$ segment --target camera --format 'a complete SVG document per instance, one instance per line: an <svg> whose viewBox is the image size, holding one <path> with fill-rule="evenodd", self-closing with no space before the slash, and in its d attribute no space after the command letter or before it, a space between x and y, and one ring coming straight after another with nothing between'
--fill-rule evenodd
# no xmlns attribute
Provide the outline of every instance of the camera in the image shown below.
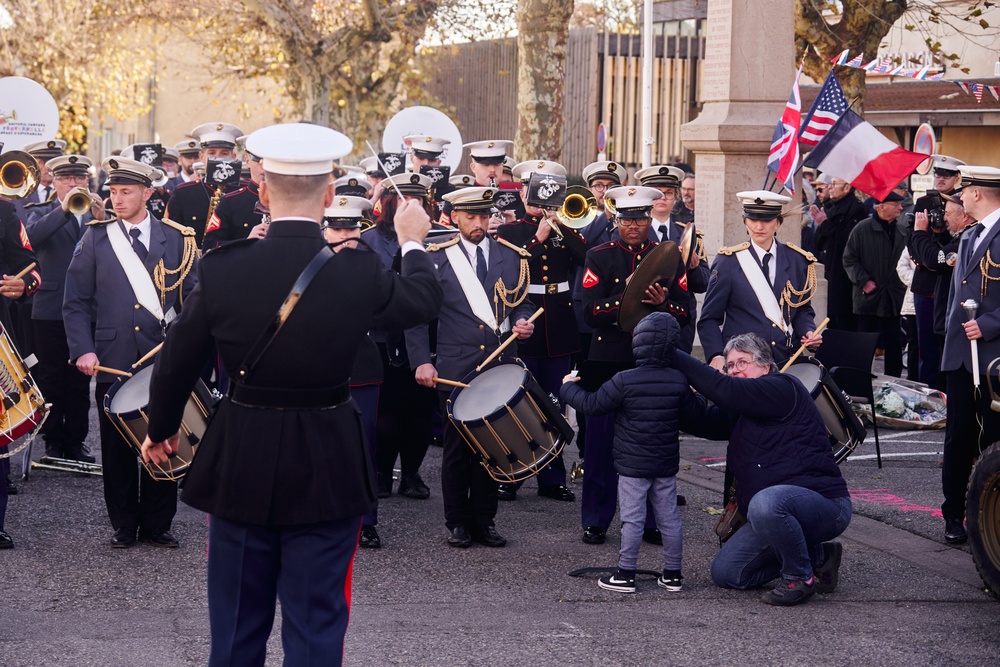
<svg viewBox="0 0 1000 667"><path fill-rule="evenodd" d="M928 222L929 226L933 231L938 232L943 231L948 226L944 218L945 210L945 205L940 193L936 190L930 189L924 196L917 199L915 203L915 212L926 212L928 217Z"/></svg>

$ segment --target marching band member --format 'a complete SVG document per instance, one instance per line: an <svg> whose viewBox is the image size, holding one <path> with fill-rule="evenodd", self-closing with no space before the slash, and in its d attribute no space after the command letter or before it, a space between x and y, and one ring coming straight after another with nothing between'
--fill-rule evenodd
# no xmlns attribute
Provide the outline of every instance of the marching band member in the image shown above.
<svg viewBox="0 0 1000 667"><path fill-rule="evenodd" d="M475 185L481 187L497 187L500 182L512 179L503 175L508 151L513 149L513 142L506 140L489 140L484 141L465 143L463 147L469 151L470 157L469 167L475 179ZM500 224L518 219L524 214L518 201L518 207L512 212L501 212L491 217L489 233L494 235Z"/></svg>
<svg viewBox="0 0 1000 667"><path fill-rule="evenodd" d="M31 143L24 146L22 150L32 156L37 161L40 174L38 185L34 191L26 197L13 201L19 220L27 221L26 207L30 204L48 203L53 199L54 193L53 175L47 164L48 161L62 155L66 148L66 142L58 139Z"/></svg>
<svg viewBox="0 0 1000 667"><path fill-rule="evenodd" d="M203 244L209 209L215 190L201 181L177 186L168 202L165 217L194 229L199 247ZM235 125L219 122L209 122L194 128L191 133L194 139L199 145L199 161L206 164L210 157L229 159L236 158L235 151L237 139L245 133Z"/></svg>
<svg viewBox="0 0 1000 667"><path fill-rule="evenodd" d="M403 138L410 147L410 170L416 173L420 173L420 167L426 165L436 166L442 163L441 157L445 149L451 142L443 138L425 135L410 135Z"/></svg>
<svg viewBox="0 0 1000 667"><path fill-rule="evenodd" d="M335 191L335 195L342 196L350 196L367 198L372 191L373 187L371 183L364 177L356 174L348 173L338 178L334 181Z"/></svg>
<svg viewBox="0 0 1000 667"><path fill-rule="evenodd" d="M656 244L649 237L652 203L662 195L658 189L643 186L623 187L609 189L606 196L614 202L617 214L619 238L588 250L583 280L584 317L594 330L589 356L590 360L617 365L620 370L634 365L630 334L618 328L618 317L621 298L629 279L643 259ZM584 543L602 544L617 507L617 479L611 454L615 423L613 415L586 416L586 472L584 476L581 514ZM646 288L644 302L655 306L662 311L672 311L668 290L657 282ZM678 324L683 313L677 312ZM646 524L653 525L652 516Z"/></svg>
<svg viewBox="0 0 1000 667"><path fill-rule="evenodd" d="M34 299L32 311L35 353L39 361L32 371L45 398L52 406L41 432L47 456L93 463L96 459L86 451L85 442L89 430L90 378L66 363L70 357L62 311L67 271L76 246L95 215L104 217L104 203L96 193L89 192L89 170L94 163L83 155L68 155L51 160L56 197L51 204L28 208L30 218L26 226L27 235L37 255L44 286ZM81 215L69 211L69 198L74 193L85 194L91 199L92 207Z"/></svg>
<svg viewBox="0 0 1000 667"><path fill-rule="evenodd" d="M738 245L721 249L713 262L706 295L697 329L708 362L719 371L724 363L722 352L726 342L735 335L752 331L770 342L775 360L779 365L787 360L801 343L816 348L822 341L821 335L814 335L814 312L810 302L816 290L815 257L790 243L776 241L777 230L782 222L782 207L790 202L791 198L767 191L749 191L736 193L743 206L743 218L751 240Z"/></svg>
<svg viewBox="0 0 1000 667"><path fill-rule="evenodd" d="M688 224L674 219L672 212L678 199L678 192L686 174L680 168L664 165L656 165L636 172L635 178L641 185L656 188L662 193L662 197L654 202L652 211L651 238L655 235L655 242L671 241L680 244L681 237ZM694 294L707 292L709 276L709 269L700 231L692 249L690 261L685 273L676 280L680 288L679 299L689 314L689 319L682 328L678 348L688 353L692 351L696 328L697 310L697 299Z"/></svg>
<svg viewBox="0 0 1000 667"><path fill-rule="evenodd" d="M179 164L179 153L175 147L164 146L164 152L162 160L162 169L167 179L167 182L164 187L171 195L176 187L176 183L175 179L179 176L181 170Z"/></svg>
<svg viewBox="0 0 1000 667"><path fill-rule="evenodd" d="M374 489L362 428L348 386L357 351L367 332L377 325L392 328L430 320L440 304L441 294L422 244L429 217L413 205L397 211L395 227L403 246L402 277L384 270L373 253L344 249L329 261L319 224L334 198L331 177L335 160L350 152L351 140L330 128L298 123L266 127L248 136L246 148L263 158L265 177L259 195L273 216L265 238L233 242L207 254L200 268L198 285L171 331L157 360L151 383L149 436L142 448L147 461L165 462L178 438L183 410L202 368L217 346L231 379L229 396L223 399L186 478L182 497L188 505L209 513L208 594L211 640L210 665L263 665L276 604L281 599L284 659L287 664L341 664L350 607L351 575L362 515L374 507ZM323 261L277 335L264 337L297 280L314 260Z"/></svg>
<svg viewBox="0 0 1000 667"><path fill-rule="evenodd" d="M175 177L168 182L168 187L172 193L177 187L185 183L198 180L194 167L195 162L200 161L200 154L201 150L199 142L194 139L187 139L177 143L174 147L178 155L179 172Z"/></svg>
<svg viewBox="0 0 1000 667"><path fill-rule="evenodd" d="M372 470L376 471L377 431L377 419L379 408L380 389L384 376L380 351L368 334L361 342L351 375L350 386L351 394L360 412ZM349 248L357 248L363 222L368 221L372 206L371 202L360 196L339 195L335 193L334 202L326 208L321 226L324 238L336 252ZM378 522L377 506L363 516L359 544L362 548L379 549L382 545L376 526Z"/></svg>
<svg viewBox="0 0 1000 667"><path fill-rule="evenodd" d="M436 397L434 391L418 385L411 372L407 358L408 332L381 329L371 332L381 353L384 376L382 402L383 409L378 414L377 440L379 445L376 451L378 478L378 496L382 499L391 495L394 464L398 457L401 471L398 493L406 497L423 500L430 496L429 488L422 479L419 472L431 440L432 420ZM390 177L383 182L384 188L376 204L377 215L373 228L362 233L361 240L378 254L385 269L398 271L399 239L394 224L395 213L405 202L400 201L393 186L398 187L405 201L416 202L431 216L430 189L432 179L422 174L407 172Z"/></svg>
<svg viewBox="0 0 1000 667"><path fill-rule="evenodd" d="M461 232L448 242L427 248L436 266L445 299L437 319L436 360L432 355L429 326L423 325L405 332L410 364L420 385L437 389L442 415L447 414L448 386L434 383L437 377L459 380L471 372L497 348L510 331L523 341L533 333L534 325L525 321L533 308L526 298L528 283L528 252L502 239L494 241L486 231L496 189L473 187L449 193L445 198L453 205L452 220ZM443 440L442 489L449 546L467 548L475 541L490 547L504 547L507 541L495 529L498 485L480 464L478 457L464 441L454 424L446 420ZM513 344L508 355L513 357L518 354Z"/></svg>
<svg viewBox="0 0 1000 667"><path fill-rule="evenodd" d="M95 399L100 407L116 376L97 369L99 365L124 371L163 340L167 325L171 323L194 286L197 252L192 229L167 221L160 221L150 214L145 204L152 194L151 182L162 174L159 170L131 159L115 157L104 160L115 218L93 220L76 245L67 273L63 311L70 359L84 375L97 377ZM160 547L178 547L178 542L169 532L176 509L177 483L156 480L143 468L136 475L136 455L103 410L99 411L104 492L108 513L115 532L110 544L116 548L133 547L138 537Z"/></svg>
<svg viewBox="0 0 1000 667"><path fill-rule="evenodd" d="M246 238L263 238L266 232L266 225L263 221L265 211L259 200L259 187L263 177L263 169L261 165L261 158L244 149L244 161L250 172L250 180L245 180L240 188L223 196L216 207L206 229L202 250L206 252L230 241ZM243 141L246 137L240 137L237 141Z"/></svg>
<svg viewBox="0 0 1000 667"><path fill-rule="evenodd" d="M556 233L551 225L556 224L555 211L538 208L527 203L527 185L533 173L566 176L565 168L558 163L542 160L532 160L515 165L512 172L515 180L522 182L521 196L526 215L513 223L504 224L499 227L497 236L527 251L530 256L528 298L535 309L543 306L544 312L536 322L534 335L519 345L519 356L545 392L558 397L563 378L570 370L570 355L579 351L579 334L573 309L570 282L577 266L584 265L587 242L574 230L561 225ZM538 495L562 501L574 501L576 496L566 486L566 471L561 454L538 474ZM500 484L499 499L514 501L519 484Z"/></svg>

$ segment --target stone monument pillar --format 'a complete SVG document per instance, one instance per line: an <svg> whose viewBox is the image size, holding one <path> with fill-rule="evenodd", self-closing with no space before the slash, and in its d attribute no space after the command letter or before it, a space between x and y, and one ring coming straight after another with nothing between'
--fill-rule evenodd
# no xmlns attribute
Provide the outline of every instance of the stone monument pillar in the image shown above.
<svg viewBox="0 0 1000 667"><path fill-rule="evenodd" d="M705 232L706 249L711 258L720 247L744 242L747 235L735 195L738 191L763 189L765 181L767 158L775 125L782 115L795 75L794 30L794 3L790 0L708 0L706 49L702 70L702 111L698 117L682 126L681 137L685 147L694 152L697 177L696 206L699 228ZM799 244L801 237L801 215L787 215L779 231L779 239ZM819 321L826 312L826 285L823 281L813 302Z"/></svg>

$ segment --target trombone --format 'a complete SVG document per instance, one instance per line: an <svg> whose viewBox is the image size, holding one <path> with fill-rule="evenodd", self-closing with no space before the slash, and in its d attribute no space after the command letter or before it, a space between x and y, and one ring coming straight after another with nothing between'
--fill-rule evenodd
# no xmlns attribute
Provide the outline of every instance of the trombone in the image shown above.
<svg viewBox="0 0 1000 667"><path fill-rule="evenodd" d="M26 198L34 192L40 180L41 173L36 159L27 152L13 150L0 156L0 196L13 200Z"/></svg>
<svg viewBox="0 0 1000 667"><path fill-rule="evenodd" d="M566 198L563 204L556 212L556 217L561 225L576 230L582 229L591 223L598 216L597 201L595 195L588 188L581 186L570 186L567 190Z"/></svg>

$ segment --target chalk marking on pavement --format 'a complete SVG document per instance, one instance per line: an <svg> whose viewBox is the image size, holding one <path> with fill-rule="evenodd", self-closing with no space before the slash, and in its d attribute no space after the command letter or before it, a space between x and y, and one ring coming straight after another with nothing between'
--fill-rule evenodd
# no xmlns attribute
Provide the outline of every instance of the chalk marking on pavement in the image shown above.
<svg viewBox="0 0 1000 667"><path fill-rule="evenodd" d="M852 500L856 500L896 508L903 512L915 511L922 512L939 519L943 516L941 510L937 508L913 504L905 499L890 493L888 488L880 488L878 489L855 489L849 490Z"/></svg>

